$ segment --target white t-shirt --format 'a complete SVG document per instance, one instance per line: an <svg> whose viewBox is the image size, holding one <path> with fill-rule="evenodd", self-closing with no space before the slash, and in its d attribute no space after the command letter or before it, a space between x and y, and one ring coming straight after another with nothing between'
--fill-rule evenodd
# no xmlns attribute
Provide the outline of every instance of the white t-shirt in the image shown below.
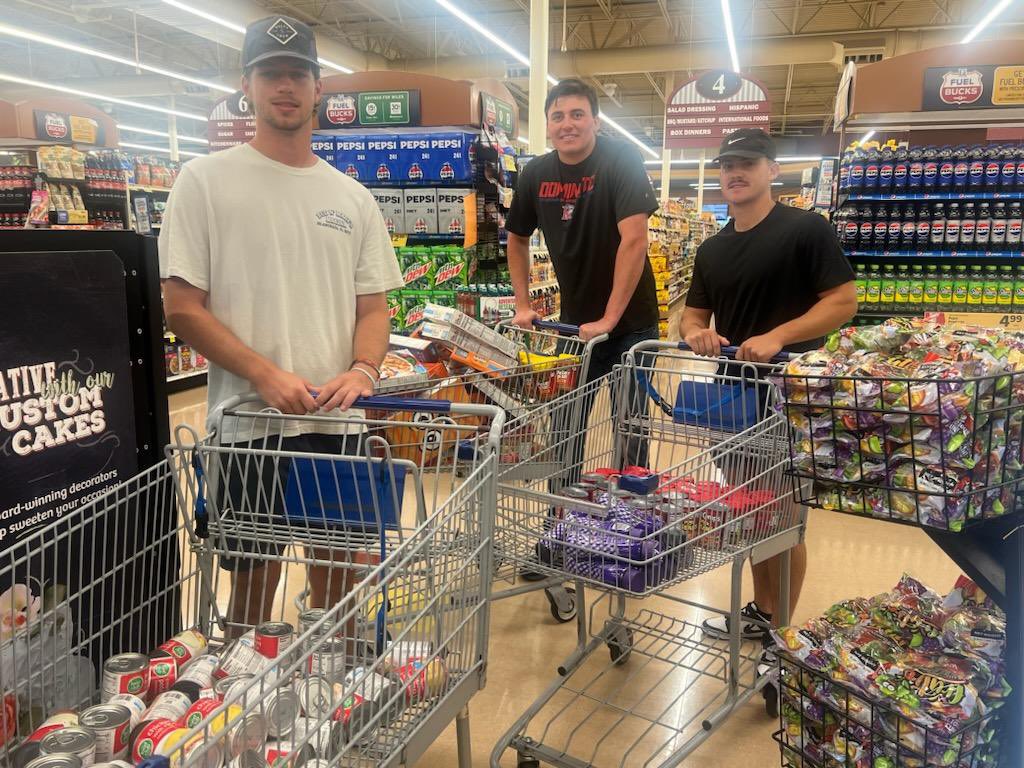
<svg viewBox="0 0 1024 768"><path fill-rule="evenodd" d="M370 191L321 160L309 168L296 168L274 161L246 144L185 163L169 197L159 240L161 278L177 277L209 293L209 310L248 346L280 367L322 385L352 365L357 295L380 293L401 287L403 280L382 216ZM210 362L208 400L211 409L233 396L253 390L252 384ZM334 430L314 429L289 424L284 434ZM234 439L245 439L240 425Z"/></svg>

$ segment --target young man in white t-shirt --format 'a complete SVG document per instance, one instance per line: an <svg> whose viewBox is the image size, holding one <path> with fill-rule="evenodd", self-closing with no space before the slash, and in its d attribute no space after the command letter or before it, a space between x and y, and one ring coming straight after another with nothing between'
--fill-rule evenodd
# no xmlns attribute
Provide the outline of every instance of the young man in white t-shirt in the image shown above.
<svg viewBox="0 0 1024 768"><path fill-rule="evenodd" d="M385 293L403 284L384 221L370 192L311 152L313 121L322 92L314 34L306 24L286 16L271 16L248 26L243 49L243 90L255 115L256 135L250 143L188 162L182 169L168 201L159 242L166 319L170 328L210 360L208 403L211 409L233 396L255 390L267 404L285 413L302 415L349 408L358 396L372 394L388 344L389 322ZM228 546L238 557L221 557L221 567L231 572L232 595L228 618L236 625L255 625L270 617L281 570L279 555L284 547L273 542L236 541ZM254 508L280 496L284 461L275 478L250 468L227 479L224 503ZM279 439L265 442L268 449L325 453L346 453L344 434L310 434L310 425L290 421ZM326 608L347 592L344 573L321 564L310 568L311 605ZM253 436L240 429L219 439L248 446ZM333 562L343 557L313 549L315 560ZM279 517L281 509L259 511Z"/></svg>

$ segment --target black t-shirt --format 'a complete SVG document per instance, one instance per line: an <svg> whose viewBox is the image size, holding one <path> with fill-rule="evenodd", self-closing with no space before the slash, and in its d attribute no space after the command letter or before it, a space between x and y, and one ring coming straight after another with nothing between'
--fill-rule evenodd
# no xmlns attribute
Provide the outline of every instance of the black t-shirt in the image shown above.
<svg viewBox="0 0 1024 768"><path fill-rule="evenodd" d="M613 284L616 256L621 239L617 226L620 221L633 215L654 213L659 206L639 152L624 142L598 137L594 151L587 159L576 165L563 164L554 150L529 162L521 175L506 226L509 232L528 238L539 227L543 232L561 290L561 319L566 323L581 324L596 321L603 317ZM644 269L630 302L611 335L616 336L657 325L659 317L654 277L649 261L645 258Z"/></svg>
<svg viewBox="0 0 1024 768"><path fill-rule="evenodd" d="M697 249L692 281L686 301L688 307L713 310L716 331L736 346L751 337L763 334L806 313L819 299L819 294L853 280L855 275L839 244L832 226L820 215L776 203L769 215L751 230L736 232L732 221ZM824 340L819 338L786 346L788 351L798 352L818 348Z"/></svg>

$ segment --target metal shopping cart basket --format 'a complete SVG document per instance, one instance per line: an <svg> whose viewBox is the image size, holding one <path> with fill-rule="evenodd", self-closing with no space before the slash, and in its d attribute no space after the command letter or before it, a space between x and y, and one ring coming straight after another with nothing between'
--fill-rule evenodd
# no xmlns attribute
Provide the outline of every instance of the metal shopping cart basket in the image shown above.
<svg viewBox="0 0 1024 768"><path fill-rule="evenodd" d="M412 765L452 720L458 721L458 765L470 766L467 703L485 680L497 438L504 415L490 406L368 397L360 402L367 415L295 417L247 410L253 404L235 401L219 411L212 436L202 441L188 428L179 428L167 459L10 549L0 564L0 578L11 580L33 572L46 585L75 585L27 620L0 666L0 685L12 701L13 716L5 716L8 756L16 764L27 737L53 710L84 708L106 701L124 679L116 658L161 647L174 655L153 651L145 677L120 689L143 696L182 680L162 702L160 720L97 732L98 760L166 755L174 766L300 766L316 758L347 767ZM216 560L229 556L283 571L279 588L265 600L271 624L240 621L229 603L229 579ZM419 462L397 456L407 447L385 437L401 427L394 415L411 411L434 414L449 443ZM345 454L290 452L278 435L300 421L319 430L347 430ZM323 567L329 608L308 608L296 616L291 597L308 590L308 568ZM95 609L113 594L134 595L135 609L116 617ZM459 441L477 435L481 448L468 458L457 451ZM87 580L76 574L95 560L101 562ZM300 628L289 634L282 620Z"/></svg>
<svg viewBox="0 0 1024 768"><path fill-rule="evenodd" d="M757 675L761 645L740 641L740 598L743 563L786 553L803 538L804 512L793 505L791 481L785 474L787 447L784 420L768 406L773 390L764 377L771 367L710 361L682 354L680 345L647 341L635 347L613 373L559 399L550 407L572 413L591 412L585 441L564 440L545 449L562 470L532 483L508 483L500 476L497 528L514 540L514 557L540 561L553 576L575 580L582 612L585 585L599 590L587 620L578 618L579 645L558 670L559 677L513 725L492 751L491 765L497 768L506 749L515 750L519 768L544 764L567 766L677 766L738 707L772 683L773 673ZM731 565L731 605L727 613L697 601L685 582ZM733 633L726 642L704 637L693 609L728 614ZM656 472L613 475L637 458ZM781 609L787 608L788 559L783 557Z"/></svg>

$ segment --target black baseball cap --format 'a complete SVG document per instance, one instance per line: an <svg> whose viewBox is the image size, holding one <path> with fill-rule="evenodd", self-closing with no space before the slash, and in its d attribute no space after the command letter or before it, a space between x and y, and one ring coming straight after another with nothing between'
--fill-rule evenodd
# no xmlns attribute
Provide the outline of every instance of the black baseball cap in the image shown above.
<svg viewBox="0 0 1024 768"><path fill-rule="evenodd" d="M291 17L278 15L267 17L251 23L246 28L242 52L243 70L262 61L277 57L289 57L304 61L315 67L319 67L315 35L308 25Z"/></svg>
<svg viewBox="0 0 1024 768"><path fill-rule="evenodd" d="M775 160L777 155L776 145L771 137L763 129L753 128L743 128L735 131L723 138L716 162L728 157L736 157L754 159L761 157L766 157L771 160Z"/></svg>

